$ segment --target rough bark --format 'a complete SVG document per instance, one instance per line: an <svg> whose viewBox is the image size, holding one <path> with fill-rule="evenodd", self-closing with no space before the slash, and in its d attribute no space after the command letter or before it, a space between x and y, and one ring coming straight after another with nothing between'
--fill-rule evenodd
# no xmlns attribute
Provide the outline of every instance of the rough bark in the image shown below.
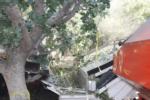
<svg viewBox="0 0 150 100"><path fill-rule="evenodd" d="M25 77L25 70L24 68L26 60L26 56L22 53L18 52L20 53L16 52L18 53L14 53L12 58L14 59L9 60L11 61L7 63L7 66L5 66L5 69L3 73L2 74L5 80L9 94L10 100L30 100L30 97L26 86Z"/></svg>

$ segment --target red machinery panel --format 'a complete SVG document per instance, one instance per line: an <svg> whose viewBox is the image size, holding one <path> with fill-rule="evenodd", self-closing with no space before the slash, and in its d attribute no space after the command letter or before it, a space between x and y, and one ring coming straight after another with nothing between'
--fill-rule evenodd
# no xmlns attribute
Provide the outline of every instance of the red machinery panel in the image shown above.
<svg viewBox="0 0 150 100"><path fill-rule="evenodd" d="M137 85L138 90L146 95L146 94L150 94L150 59L150 20L144 24L125 42L117 53L118 54L114 55L114 65L113 69L114 73L115 73L120 76L134 83L136 88ZM145 90L147 91L142 91Z"/></svg>

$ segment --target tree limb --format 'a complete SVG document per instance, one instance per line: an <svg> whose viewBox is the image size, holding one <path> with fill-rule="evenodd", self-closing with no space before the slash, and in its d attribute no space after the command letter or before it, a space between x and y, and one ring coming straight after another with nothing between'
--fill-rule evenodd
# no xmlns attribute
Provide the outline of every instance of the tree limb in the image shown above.
<svg viewBox="0 0 150 100"><path fill-rule="evenodd" d="M80 5L81 1L82 0L71 0L73 1L69 1L65 4L64 5L62 9L60 9L56 15L49 18L48 21L47 20L49 26L51 26L58 25L67 21L74 16ZM34 45L36 42L36 46L35 44L34 48L35 50L38 46L37 45L37 42L39 46L39 41L41 41L40 37L42 37L42 31L43 31L41 27L39 25L35 24L35 25L32 32L32 36L31 36L33 39L34 41ZM45 6L44 0L36 0L35 3L35 11L38 16L40 16L44 14L44 10Z"/></svg>
<svg viewBox="0 0 150 100"><path fill-rule="evenodd" d="M57 14L49 18L47 22L48 24L48 25L52 26L61 24L67 21L74 16L76 12L80 6L81 2L81 0L71 0L73 1L69 1L65 4L64 4L63 8L59 10Z"/></svg>
<svg viewBox="0 0 150 100"><path fill-rule="evenodd" d="M39 47L38 46L43 39L45 37L42 37L46 35L43 35L43 30L40 25L39 26L36 22L33 28L31 33L31 37L33 41L34 46L32 47L32 51L30 51L30 55L31 54L35 51L37 51L35 50ZM44 12L45 4L44 0L35 0L35 3L34 8L36 9L34 9L37 16L42 16L43 15L45 11Z"/></svg>
<svg viewBox="0 0 150 100"><path fill-rule="evenodd" d="M34 42L37 43L37 42L40 38L41 37L43 32L41 31L43 31L41 27L41 26L36 23L35 24L31 33L31 36ZM36 9L34 9L37 16L42 16L44 14L44 10L45 6L44 0L35 0L35 3L34 8Z"/></svg>
<svg viewBox="0 0 150 100"><path fill-rule="evenodd" d="M32 33L28 32L27 26L26 28L25 22L22 18L22 16L21 12L18 7L17 5L11 5L7 7L6 8L6 14L7 14L9 19L11 20L12 24L13 27L21 29L21 36L22 34L21 38L22 36L21 41L19 47L18 49L17 47L17 50L22 51L25 53L27 54L25 55L31 54L28 52L32 51L32 50L34 47L35 43L37 43L37 42L40 38L42 35L42 30L40 26L36 24L35 23L35 27L34 27L32 32L30 32ZM44 14L44 9L45 7L44 0L36 0L35 3L35 11L38 16L40 16Z"/></svg>
<svg viewBox="0 0 150 100"><path fill-rule="evenodd" d="M51 17L47 20L47 23L49 26L58 25L69 20L69 19L73 17L80 6L81 2L81 0L72 0L70 1L69 1L66 3L64 5L58 12L57 14ZM38 14L36 15L42 16L40 15L44 14L44 10L45 6L44 4L45 4L43 0L36 0L35 3L35 12ZM35 27L33 29L33 33L37 34L37 32L34 32L41 27L37 26L39 25L35 25Z"/></svg>
<svg viewBox="0 0 150 100"><path fill-rule="evenodd" d="M31 49L32 45L32 41L30 35L30 33L29 33L24 21L22 18L22 16L21 12L18 7L17 5L9 5L11 6L7 6L6 9L6 13L8 16L9 20L11 20L12 24L12 25L14 28L18 28L21 29L21 38L22 36L21 41L19 47L18 46L19 51L27 52Z"/></svg>

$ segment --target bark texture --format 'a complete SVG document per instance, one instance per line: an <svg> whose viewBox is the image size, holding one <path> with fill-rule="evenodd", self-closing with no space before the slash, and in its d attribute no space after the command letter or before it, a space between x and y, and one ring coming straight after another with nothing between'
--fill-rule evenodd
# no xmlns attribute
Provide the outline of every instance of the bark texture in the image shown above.
<svg viewBox="0 0 150 100"><path fill-rule="evenodd" d="M26 59L25 58L23 54L19 53L18 54L17 53L8 65L6 69L5 68L5 73L3 74L7 87L9 94L10 100L30 100L30 96L27 89L25 79L25 70L24 68Z"/></svg>

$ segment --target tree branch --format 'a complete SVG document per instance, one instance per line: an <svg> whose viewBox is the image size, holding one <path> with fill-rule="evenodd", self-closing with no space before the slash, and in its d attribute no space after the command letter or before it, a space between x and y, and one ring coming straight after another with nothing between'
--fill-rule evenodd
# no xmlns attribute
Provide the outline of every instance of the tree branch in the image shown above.
<svg viewBox="0 0 150 100"><path fill-rule="evenodd" d="M22 16L21 12L18 7L17 5L11 5L7 7L6 8L6 13L8 16L9 20L11 20L12 24L13 27L21 29L21 41L19 47L16 49L22 52L26 53L27 57L28 56L34 47L34 46L38 46L34 44L37 43L38 43L38 39L39 41L41 36L42 36L42 27L41 29L40 25L36 24L35 25L31 33L29 32L28 31L27 26L26 28L25 22L22 18ZM34 5L36 15L39 16L43 15L44 14L44 10L45 6L44 0L36 0L35 3L35 7Z"/></svg>
<svg viewBox="0 0 150 100"><path fill-rule="evenodd" d="M6 9L6 13L8 16L9 20L11 20L12 24L12 25L14 28L18 28L21 29L21 41L19 47L18 46L19 51L22 51L27 53L31 48L32 46L32 41L30 35L30 33L29 33L24 21L22 18L22 16L21 12L18 7L17 5L9 5L11 6L7 6Z"/></svg>
<svg viewBox="0 0 150 100"><path fill-rule="evenodd" d="M52 26L57 25L58 25L67 21L73 17L78 9L79 9L81 2L81 0L71 0L73 1L69 1L65 4L64 4L63 8L59 10L59 12L55 15L49 18L48 21L48 25Z"/></svg>
<svg viewBox="0 0 150 100"><path fill-rule="evenodd" d="M76 12L80 6L81 0L71 0L73 1L69 1L65 4L64 4L63 8L59 10L59 11L56 15L49 18L48 21L47 20L49 26L59 25L60 24L67 21L74 16ZM35 42L32 44L35 44L33 48L36 49L37 49L39 44L42 40L43 39L39 39L42 37L43 31L40 25L39 25L35 23L35 25L32 31L31 35L32 39ZM44 0L36 0L35 3L35 11L37 16L40 16L44 14L44 10L45 6Z"/></svg>
<svg viewBox="0 0 150 100"><path fill-rule="evenodd" d="M38 16L42 16L44 14L44 10L45 6L44 0L35 0L35 5L34 6L36 15ZM36 43L38 40L39 38L40 40L40 36L41 37L43 32L41 31L43 31L41 27L40 28L40 24L39 26L36 22L35 24L32 31L31 35L34 42Z"/></svg>
<svg viewBox="0 0 150 100"><path fill-rule="evenodd" d="M41 27L41 26L36 23L35 24L31 33L31 37L33 41L34 46L32 47L32 51L30 51L30 55L31 54L35 51L33 50L37 51L35 50L39 47L38 46L42 40L43 38L43 31ZM35 3L34 8L36 9L34 9L37 16L42 16L43 15L45 11L44 12L45 4L44 0L36 0Z"/></svg>

